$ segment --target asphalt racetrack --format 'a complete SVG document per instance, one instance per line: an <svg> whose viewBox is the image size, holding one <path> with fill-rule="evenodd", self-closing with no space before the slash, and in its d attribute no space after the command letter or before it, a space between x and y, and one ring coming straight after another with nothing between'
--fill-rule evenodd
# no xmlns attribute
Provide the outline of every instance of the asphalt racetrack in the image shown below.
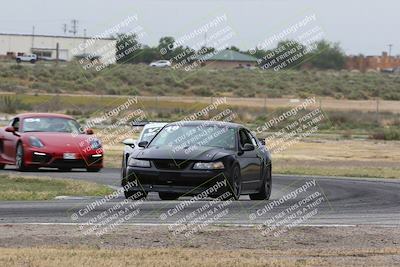
<svg viewBox="0 0 400 267"><path fill-rule="evenodd" d="M344 226L365 225L388 226L400 226L400 184L398 180L379 179L343 178L273 175L273 183L272 196L269 201L252 201L245 195L238 201L227 202L223 204L214 202L212 198L202 200L192 201L191 197L183 197L176 201L161 201L156 193L150 193L147 199L143 201L133 201L119 205L125 199L121 194L100 204L102 197L62 197L49 201L0 201L0 223L65 224L81 224L108 212L116 213L125 210L128 205L137 212L125 217L124 224L156 225L161 224L171 225L191 221L196 223L246 225L263 224L270 222L277 222L291 215L292 221L297 219L297 225ZM85 180L113 186L117 190L119 186L120 169L104 169L98 173L89 173L85 171L60 172L55 170L45 170L38 172L31 172L19 173L10 166L0 173L9 173L22 176L46 176L56 178L68 178ZM194 216L201 213L206 215L207 211L209 216ZM97 203L95 208L91 210L93 203Z"/></svg>

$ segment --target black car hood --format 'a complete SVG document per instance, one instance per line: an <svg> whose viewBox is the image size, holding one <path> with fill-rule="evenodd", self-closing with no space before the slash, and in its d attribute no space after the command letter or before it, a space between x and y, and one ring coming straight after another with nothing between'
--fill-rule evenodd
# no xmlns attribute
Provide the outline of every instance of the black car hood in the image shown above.
<svg viewBox="0 0 400 267"><path fill-rule="evenodd" d="M184 149L175 151L173 147L167 146L154 146L156 147L151 147L141 150L137 150L131 154L132 157L140 159L163 159L186 160L211 161L213 161L226 156L234 154L235 152L231 150L227 150L222 148L210 147L188 147Z"/></svg>

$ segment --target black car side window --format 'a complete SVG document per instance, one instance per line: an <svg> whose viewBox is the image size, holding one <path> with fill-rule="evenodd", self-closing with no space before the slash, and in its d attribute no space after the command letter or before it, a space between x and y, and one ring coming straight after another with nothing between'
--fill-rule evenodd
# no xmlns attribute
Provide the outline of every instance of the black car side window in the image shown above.
<svg viewBox="0 0 400 267"><path fill-rule="evenodd" d="M255 147L258 147L258 142L252 133L247 131L247 134L250 136L251 142Z"/></svg>
<svg viewBox="0 0 400 267"><path fill-rule="evenodd" d="M252 144L250 137L248 135L245 130L241 129L239 132L240 138L240 143L241 147L244 147L245 144Z"/></svg>

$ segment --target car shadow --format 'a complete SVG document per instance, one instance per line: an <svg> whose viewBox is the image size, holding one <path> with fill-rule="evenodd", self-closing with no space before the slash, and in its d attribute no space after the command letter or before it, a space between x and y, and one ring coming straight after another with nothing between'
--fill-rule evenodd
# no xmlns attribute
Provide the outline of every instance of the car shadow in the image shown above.
<svg viewBox="0 0 400 267"><path fill-rule="evenodd" d="M21 172L24 173L83 173L81 172L87 173L87 170L85 169L74 169L66 171L67 170L62 170L55 168L40 168L38 169L32 169L25 171ZM8 171L19 172L14 166L6 166L4 170Z"/></svg>

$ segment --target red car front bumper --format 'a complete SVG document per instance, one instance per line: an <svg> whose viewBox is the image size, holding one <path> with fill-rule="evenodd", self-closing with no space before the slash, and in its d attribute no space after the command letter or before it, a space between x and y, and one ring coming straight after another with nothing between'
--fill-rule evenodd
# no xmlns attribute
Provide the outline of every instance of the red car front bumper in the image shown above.
<svg viewBox="0 0 400 267"><path fill-rule="evenodd" d="M35 148L28 146L24 147L24 161L26 166L44 167L65 168L94 168L98 169L103 168L103 151L95 151L95 150L83 153L82 151L76 152L52 152L45 149Z"/></svg>

